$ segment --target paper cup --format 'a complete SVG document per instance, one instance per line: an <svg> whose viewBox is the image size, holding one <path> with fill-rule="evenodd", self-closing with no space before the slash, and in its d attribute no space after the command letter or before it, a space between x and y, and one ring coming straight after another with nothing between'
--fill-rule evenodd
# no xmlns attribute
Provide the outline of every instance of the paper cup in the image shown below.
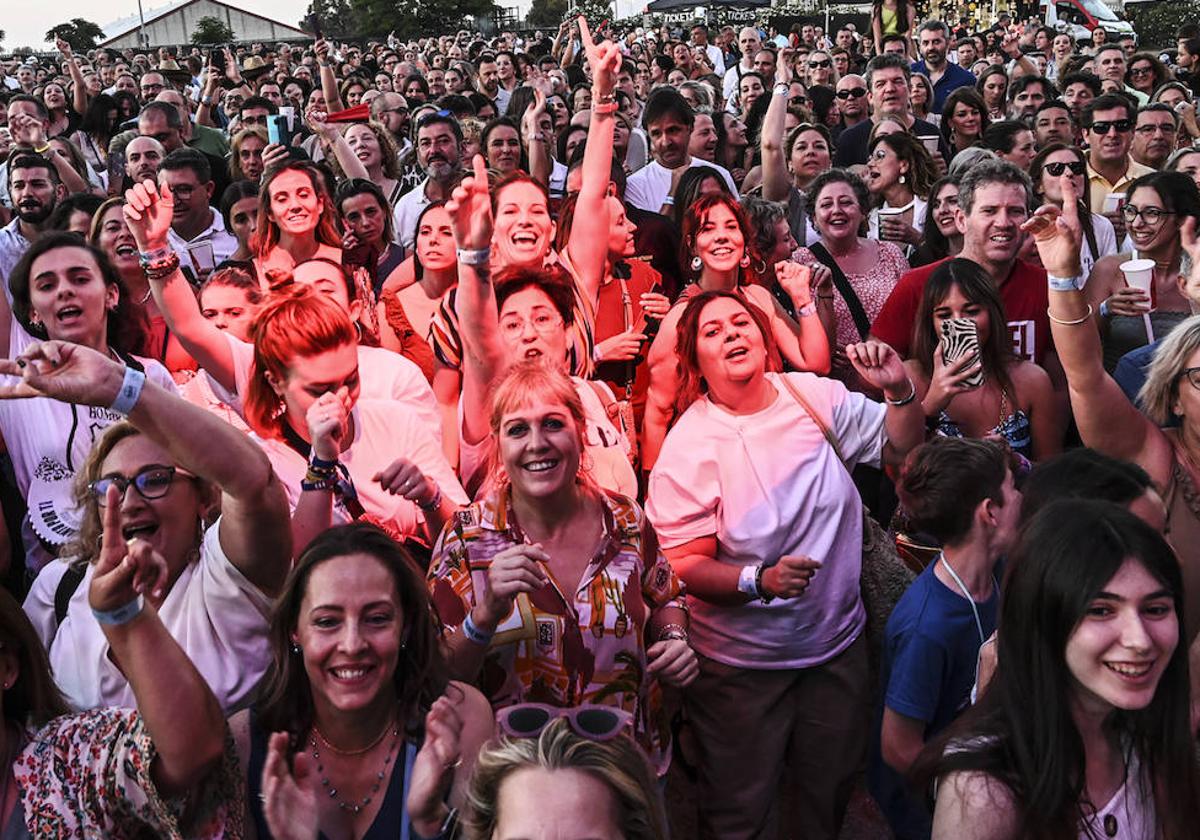
<svg viewBox="0 0 1200 840"><path fill-rule="evenodd" d="M1103 205L1103 213L1106 214L1119 211L1125 203L1128 194L1123 193L1111 193L1106 196Z"/></svg>
<svg viewBox="0 0 1200 840"><path fill-rule="evenodd" d="M878 227L880 240L887 239L884 230L884 221L887 219L903 219L904 215L910 211L911 207L907 207L900 208L886 208L882 207L877 210L879 223Z"/></svg>
<svg viewBox="0 0 1200 840"><path fill-rule="evenodd" d="M1151 297L1151 307L1149 311L1153 311L1153 271L1155 264L1153 260L1147 259L1135 259L1122 262L1119 267L1124 276L1127 286L1140 289Z"/></svg>
<svg viewBox="0 0 1200 840"><path fill-rule="evenodd" d="M937 135L918 136L918 138L922 143L930 154L931 155L937 155L939 152L940 137Z"/></svg>

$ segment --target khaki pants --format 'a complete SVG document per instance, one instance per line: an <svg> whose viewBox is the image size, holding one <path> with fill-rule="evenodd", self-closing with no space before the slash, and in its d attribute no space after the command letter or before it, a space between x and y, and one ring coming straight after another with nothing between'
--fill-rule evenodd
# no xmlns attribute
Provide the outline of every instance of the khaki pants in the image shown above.
<svg viewBox="0 0 1200 840"><path fill-rule="evenodd" d="M836 840L865 755L870 723L870 701L866 641L861 635L845 652L821 666L796 670L748 670L729 666L700 656L700 677L685 691L684 704L698 756L697 796L702 837L723 840Z"/></svg>

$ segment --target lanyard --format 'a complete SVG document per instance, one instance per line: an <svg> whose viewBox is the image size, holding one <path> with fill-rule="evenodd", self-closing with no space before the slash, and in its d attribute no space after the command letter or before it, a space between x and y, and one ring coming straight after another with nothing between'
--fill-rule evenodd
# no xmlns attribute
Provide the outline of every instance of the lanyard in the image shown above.
<svg viewBox="0 0 1200 840"><path fill-rule="evenodd" d="M939 558L966 598L971 608L978 632L981 646L986 642L986 637L983 631L980 616L975 601L968 589L943 553L939 553ZM995 588L998 585L993 574L993 584Z"/></svg>

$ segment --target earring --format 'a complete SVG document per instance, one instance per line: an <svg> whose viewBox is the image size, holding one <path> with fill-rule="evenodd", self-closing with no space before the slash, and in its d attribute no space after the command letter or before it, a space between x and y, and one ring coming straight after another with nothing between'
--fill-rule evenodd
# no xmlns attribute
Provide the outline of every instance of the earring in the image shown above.
<svg viewBox="0 0 1200 840"><path fill-rule="evenodd" d="M697 272L701 270L703 264L701 259L699 256L695 256L691 261L691 267L692 271Z"/></svg>
<svg viewBox="0 0 1200 840"><path fill-rule="evenodd" d="M302 654L302 650L298 644L293 643L291 647L292 653L298 655Z"/></svg>
<svg viewBox="0 0 1200 840"><path fill-rule="evenodd" d="M272 419L276 419L283 416L286 412L286 407L285 402L281 399L277 407L272 415Z"/></svg>
<svg viewBox="0 0 1200 840"><path fill-rule="evenodd" d="M744 253L740 261L740 265L743 269L750 265L750 257L748 253Z"/></svg>
<svg viewBox="0 0 1200 840"><path fill-rule="evenodd" d="M906 176L903 174L901 174L898 179L898 183L902 185L906 183Z"/></svg>

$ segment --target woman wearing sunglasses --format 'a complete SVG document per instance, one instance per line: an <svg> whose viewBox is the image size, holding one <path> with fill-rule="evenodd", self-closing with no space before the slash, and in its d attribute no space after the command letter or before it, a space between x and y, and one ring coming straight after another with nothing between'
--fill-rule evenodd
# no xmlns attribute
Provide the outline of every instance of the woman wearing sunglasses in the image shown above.
<svg viewBox="0 0 1200 840"><path fill-rule="evenodd" d="M864 612L860 591L863 543L863 507L849 471L859 464L897 463L924 438L924 421L915 389L893 349L874 341L849 345L845 353L860 377L885 396L886 406L846 389L840 382L808 373L768 373L771 330L758 310L730 291L706 291L690 299L679 322L680 406L686 409L668 434L649 480L647 511L669 560L686 584L701 674L683 697L698 753L700 821L708 838L791 836L836 838L866 746L870 699ZM776 828L778 786L785 766L791 770L784 831Z"/></svg>
<svg viewBox="0 0 1200 840"><path fill-rule="evenodd" d="M1127 200L1122 210L1133 249L1131 253L1111 255L1097 261L1089 277L1086 289L1088 301L1097 311L1104 349L1105 368L1111 372L1125 353L1164 337L1193 311L1182 289L1181 261L1184 251L1181 238L1182 224L1186 217L1200 215L1200 193L1191 179L1181 173L1156 172L1138 178L1129 187ZM1136 259L1151 260L1155 263L1150 294L1127 283L1120 265ZM1146 325L1145 314L1149 314L1150 332Z"/></svg>
<svg viewBox="0 0 1200 840"><path fill-rule="evenodd" d="M580 716L556 718L546 714L536 715L532 727L515 729L511 722L522 714L506 719L504 710L497 718L504 737L488 746L479 756L469 793L470 807L465 823L467 840L492 840L499 837L541 837L545 836L615 838L623 840L666 840L668 832L661 796L651 768L632 742L611 729L622 720L614 709L591 717L612 717L612 721L594 721L596 727L580 724Z"/></svg>
<svg viewBox="0 0 1200 840"><path fill-rule="evenodd" d="M1200 379L1200 318L1191 317L1172 330L1158 346L1139 394L1141 411L1127 400L1116 381L1104 370L1100 334L1093 326L1095 303L1090 294L1099 266L1083 290L1078 260L1082 237L1075 202L1079 197L1069 179L1063 178L1063 194L1069 197L1062 210L1044 205L1024 227L1034 235L1041 260L1052 280L1049 311L1054 343L1068 381L1073 413L1084 444L1110 456L1139 464L1149 475L1165 503L1167 514L1166 534L1178 556L1184 583L1184 625L1190 645L1200 624L1200 505L1196 504L1200 482L1194 464L1200 463ZM1191 287L1200 282L1200 240L1195 219L1189 218L1181 224L1178 236L1191 261L1190 275L1179 280ZM1131 191L1130 201L1141 210L1133 193L1144 190Z"/></svg>
<svg viewBox="0 0 1200 840"><path fill-rule="evenodd" d="M3 373L20 378L0 391L3 398L40 397L80 405L94 418L104 412L130 418L107 429L80 467L74 495L81 523L72 551L72 565L57 559L40 573L25 605L47 649L56 680L73 708L88 709L107 705L132 706L135 698L126 676L126 662L113 660L101 622L88 607L89 582L102 560L99 537L111 516L123 539L161 556L162 580L145 597L211 687L223 709L244 705L266 667L264 644L270 599L278 590L291 558L285 494L265 455L243 433L149 381L141 372L89 347L60 341L30 344L17 359L3 362Z"/></svg>
<svg viewBox="0 0 1200 840"><path fill-rule="evenodd" d="M1101 214L1091 213L1089 198L1090 184L1087 178L1087 163L1085 153L1079 148L1061 143L1051 143L1038 152L1031 165L1030 174L1035 194L1041 202L1053 204L1061 209L1062 203L1061 183L1064 174L1069 174L1076 191L1082 198L1083 205L1080 210L1080 220L1085 240L1080 256L1083 276L1090 276L1093 267L1100 258L1117 254L1118 245L1112 223Z"/></svg>
<svg viewBox="0 0 1200 840"><path fill-rule="evenodd" d="M271 665L255 705L228 721L237 747L238 768L245 779L247 823L254 824L250 836L280 840L315 840L319 837L449 837L450 809L465 808L465 789L479 751L494 731L491 708L476 688L448 680L437 626L426 589L412 557L378 528L357 524L327 530L304 551L284 585L271 618L269 642Z"/></svg>
<svg viewBox="0 0 1200 840"><path fill-rule="evenodd" d="M833 60L829 53L823 50L817 50L810 53L806 62L805 85L810 88L819 85L831 88L835 87L839 77L833 66Z"/></svg>
<svg viewBox="0 0 1200 840"><path fill-rule="evenodd" d="M74 342L139 367L159 386L174 389L170 374L158 361L133 355L145 346L144 324L117 270L102 251L67 233L48 233L32 244L15 266L9 280L12 297L11 314L6 299L0 302L0 347L5 358L16 358L38 339ZM77 534L80 522L73 500L73 480L93 445L107 427L121 418L117 415L72 402L35 398L0 403L0 428L10 454L18 489L29 506L20 534L29 571L36 572L60 552Z"/></svg>

